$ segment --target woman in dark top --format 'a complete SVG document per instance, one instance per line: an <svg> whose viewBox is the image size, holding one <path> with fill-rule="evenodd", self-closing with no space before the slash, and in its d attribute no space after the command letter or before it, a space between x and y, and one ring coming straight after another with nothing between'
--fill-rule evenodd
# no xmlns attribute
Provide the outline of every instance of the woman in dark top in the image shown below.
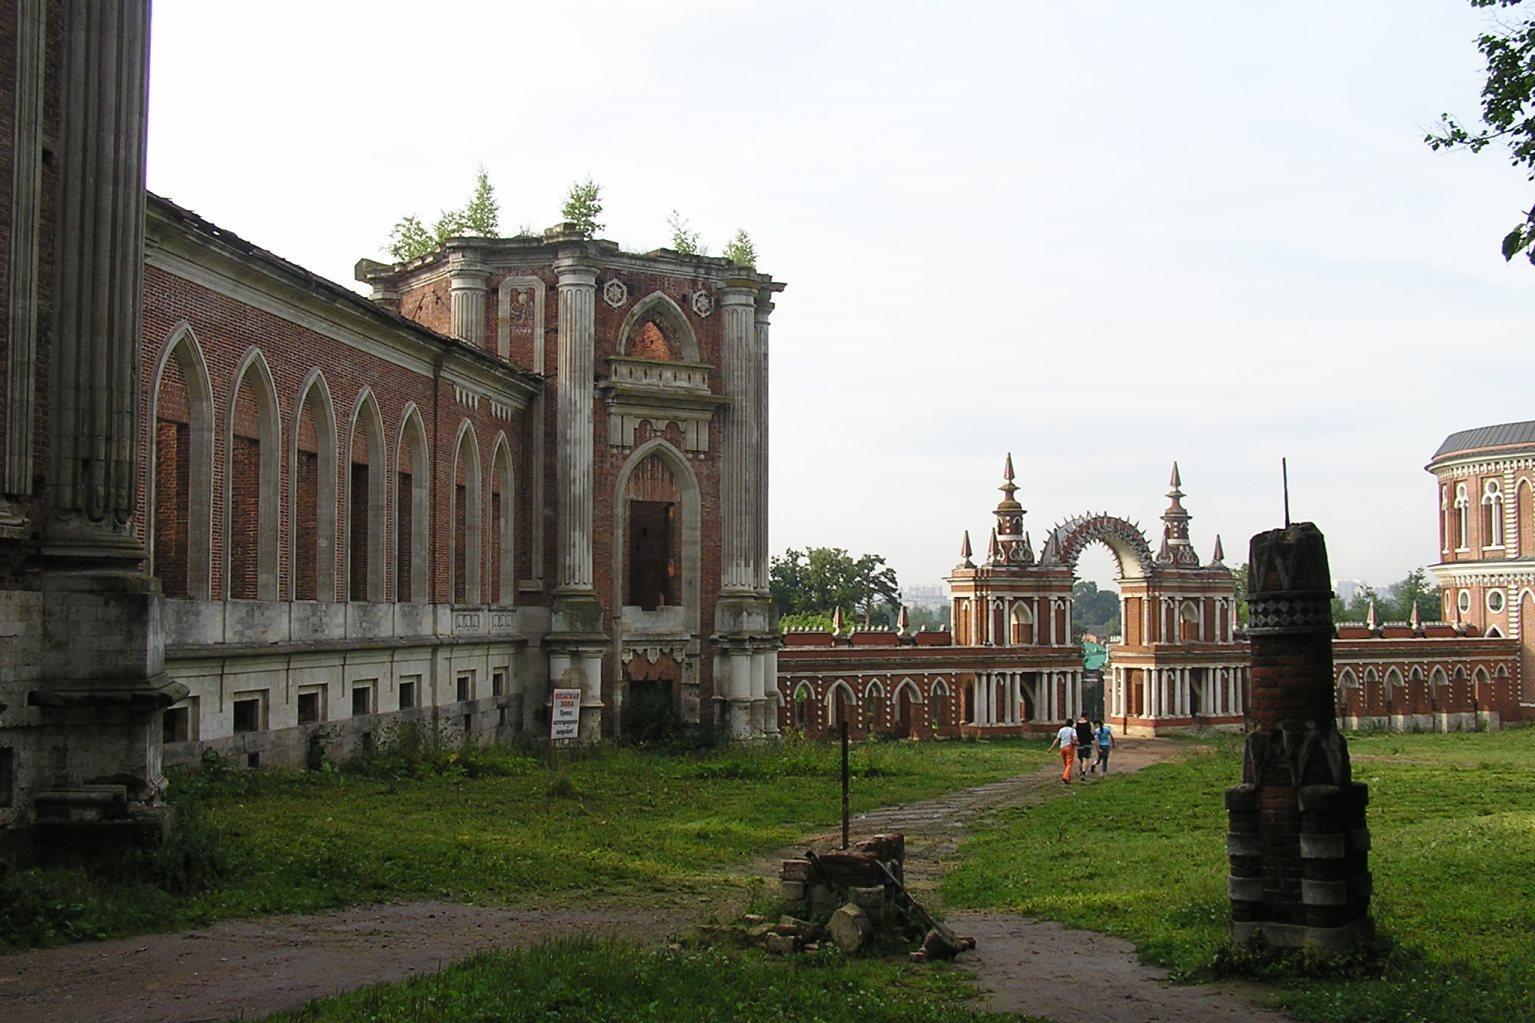
<svg viewBox="0 0 1535 1023"><path fill-rule="evenodd" d="M1078 775L1079 779L1086 771L1083 763L1090 763L1093 743L1093 730L1087 718L1084 714L1078 719L1076 726Z"/></svg>

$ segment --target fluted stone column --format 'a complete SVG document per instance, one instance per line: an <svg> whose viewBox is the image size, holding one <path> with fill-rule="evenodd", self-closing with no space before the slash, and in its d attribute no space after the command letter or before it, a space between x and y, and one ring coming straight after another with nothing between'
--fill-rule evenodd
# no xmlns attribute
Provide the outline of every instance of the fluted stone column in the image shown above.
<svg viewBox="0 0 1535 1023"><path fill-rule="evenodd" d="M595 268L565 261L558 265L557 438L557 541L559 545L557 588L562 591L590 592L592 588L593 448Z"/></svg>
<svg viewBox="0 0 1535 1023"><path fill-rule="evenodd" d="M756 589L756 489L755 483L757 446L755 288L731 285L722 289L723 343L723 389L732 402L723 412L721 486L723 566L723 585L726 590L749 591Z"/></svg>
<svg viewBox="0 0 1535 1023"><path fill-rule="evenodd" d="M557 582L549 637L551 685L582 689L579 732L582 742L595 741L601 733L603 656L611 641L603 632L601 611L593 587L593 520L595 291L596 269L569 258L558 261L558 318L556 399L557 523Z"/></svg>
<svg viewBox="0 0 1535 1023"><path fill-rule="evenodd" d="M70 848L109 849L125 842L158 840L164 818L159 711L187 692L164 676L159 587L144 571L144 549L134 534L143 269L149 12L148 0L70 0L62 5L60 129L56 142L57 183L46 505L43 533L41 680L27 699L43 716L31 801L44 852L68 856Z"/></svg>
<svg viewBox="0 0 1535 1023"><path fill-rule="evenodd" d="M133 537L144 228L149 6L146 0L70 0L65 11L63 98L54 292L55 328L53 337L49 547L56 554L99 562L103 559L142 560L143 548Z"/></svg>
<svg viewBox="0 0 1535 1023"><path fill-rule="evenodd" d="M486 339L486 306L489 272L483 268L463 266L453 268L450 277L450 307L452 336L477 348L484 348Z"/></svg>
<svg viewBox="0 0 1535 1023"><path fill-rule="evenodd" d="M755 468L753 479L755 490L755 514L753 528L756 577L755 586L761 596L770 598L769 577L769 470L768 459L769 437L769 324L773 303L764 295L759 297L755 310L756 404Z"/></svg>

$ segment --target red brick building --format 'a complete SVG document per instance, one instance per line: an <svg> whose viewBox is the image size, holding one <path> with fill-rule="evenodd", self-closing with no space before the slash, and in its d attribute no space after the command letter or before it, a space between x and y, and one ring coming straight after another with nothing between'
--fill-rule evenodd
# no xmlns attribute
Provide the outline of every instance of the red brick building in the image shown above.
<svg viewBox="0 0 1535 1023"><path fill-rule="evenodd" d="M305 763L371 741L382 722L417 719L480 739L543 728L551 687L581 690L579 733L587 741L621 730L625 696L641 686L663 693L683 721L720 722L741 738L777 730L770 688L777 642L766 582L768 320L779 284L750 267L663 250L635 254L562 225L535 237L456 239L407 265L357 264L370 297L329 282L143 189L149 12L146 1L0 0L0 188L0 384L5 387L0 548L0 842L81 823L114 833L159 827L163 765L216 749L246 764Z"/></svg>
<svg viewBox="0 0 1535 1023"><path fill-rule="evenodd" d="M1054 527L1037 556L1026 531L1009 454L985 560L976 563L967 530L959 564L950 575L953 633L854 633L845 640L827 633L788 633L780 660L779 691L785 703L781 725L817 734L847 719L853 732L925 735L1046 733L1084 710L1082 647L1073 637L1071 614L1077 561L1085 547L1101 542L1114 554L1119 568L1122 639L1113 645L1104 687L1104 714L1124 734L1150 734L1193 727L1240 728L1246 705L1246 646L1237 636L1235 586L1217 538L1212 563L1203 565L1190 543L1178 469L1174 465L1161 545L1154 553L1141 530L1124 519L1106 514L1079 515Z"/></svg>

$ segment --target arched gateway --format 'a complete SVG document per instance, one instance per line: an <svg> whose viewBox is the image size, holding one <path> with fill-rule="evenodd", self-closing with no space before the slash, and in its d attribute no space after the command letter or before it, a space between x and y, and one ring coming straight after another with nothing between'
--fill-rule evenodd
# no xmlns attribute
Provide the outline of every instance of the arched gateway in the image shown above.
<svg viewBox="0 0 1535 1023"><path fill-rule="evenodd" d="M1160 547L1154 552L1141 529L1126 519L1105 513L1077 515L1051 529L1037 557L1022 525L1025 511L1016 499L1013 464L1009 454L985 560L975 562L967 530L960 563L949 577L957 646L1002 648L1006 653L997 670L977 672L961 690L961 719L973 732L1043 731L1084 709L1082 653L1072 631L1072 597L1079 557L1090 544L1103 543L1115 556L1120 576L1121 635L1110 644L1110 660L1103 677L1104 715L1122 733L1145 734L1203 726L1240 726L1245 711L1246 663L1235 637L1236 607L1234 576L1224 564L1219 537L1210 563L1203 564L1191 544L1178 467L1173 467Z"/></svg>

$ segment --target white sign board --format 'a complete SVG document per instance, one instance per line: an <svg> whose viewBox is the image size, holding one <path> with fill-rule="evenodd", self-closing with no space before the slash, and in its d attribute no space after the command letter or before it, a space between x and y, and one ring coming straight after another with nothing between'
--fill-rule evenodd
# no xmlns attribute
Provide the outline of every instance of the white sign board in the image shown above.
<svg viewBox="0 0 1535 1023"><path fill-rule="evenodd" d="M578 738L581 690L577 688L557 688L552 691L550 740L573 740Z"/></svg>

